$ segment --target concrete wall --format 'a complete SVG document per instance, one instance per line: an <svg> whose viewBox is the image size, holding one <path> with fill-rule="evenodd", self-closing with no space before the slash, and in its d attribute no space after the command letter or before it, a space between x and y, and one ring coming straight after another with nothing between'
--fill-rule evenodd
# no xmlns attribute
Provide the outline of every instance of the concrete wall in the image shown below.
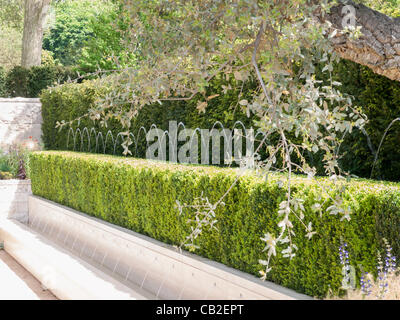
<svg viewBox="0 0 400 320"><path fill-rule="evenodd" d="M32 194L31 187L31 180L0 180L0 217L15 219L23 223L27 223L28 219L28 197Z"/></svg>
<svg viewBox="0 0 400 320"><path fill-rule="evenodd" d="M32 138L41 141L41 126L42 122L41 111L41 106L40 99L26 98L0 98L0 148L6 149L8 145L12 144L14 142L22 142L32 136Z"/></svg>
<svg viewBox="0 0 400 320"><path fill-rule="evenodd" d="M105 273L79 258L70 254L69 252L49 241L44 237L15 220L0 218L0 240L4 246L4 250L10 255L22 266L30 273L41 282L42 286L53 293L56 297L62 300L135 300L151 299L150 295L139 288L134 290L125 286L120 282ZM1 282L2 286L6 286L9 284L4 282L2 277ZM13 288L8 288L10 293Z"/></svg>

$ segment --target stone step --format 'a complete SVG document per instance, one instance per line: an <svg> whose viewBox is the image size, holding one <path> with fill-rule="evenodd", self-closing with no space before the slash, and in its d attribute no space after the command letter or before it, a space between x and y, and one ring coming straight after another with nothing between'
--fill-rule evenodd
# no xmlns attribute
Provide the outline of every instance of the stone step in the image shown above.
<svg viewBox="0 0 400 320"><path fill-rule="evenodd" d="M24 267L58 298L64 300L124 300L131 299L136 300L155 299L154 296L139 288L128 287L123 284L100 269L75 256L70 252L50 241L43 236L33 231L25 225L17 221L3 218L0 221L0 240L3 241L5 250Z"/></svg>

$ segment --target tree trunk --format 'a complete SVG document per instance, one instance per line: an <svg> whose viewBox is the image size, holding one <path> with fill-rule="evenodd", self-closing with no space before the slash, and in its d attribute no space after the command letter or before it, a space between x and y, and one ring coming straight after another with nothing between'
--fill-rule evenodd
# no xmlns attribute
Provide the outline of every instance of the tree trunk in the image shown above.
<svg viewBox="0 0 400 320"><path fill-rule="evenodd" d="M339 53L341 57L369 67L376 73L384 76L390 79L400 81L400 18L392 18L380 13L360 4L356 4L351 1L347 1L347 4L342 4L332 8L331 12L325 19L331 22L335 28L343 29L345 25L351 23L351 11L355 12L355 19L356 25L361 27L362 36L354 41L347 36L342 34L338 35L332 39L335 49Z"/></svg>
<svg viewBox="0 0 400 320"><path fill-rule="evenodd" d="M24 17L24 25L22 45L22 51L21 66L28 68L32 66L37 66L41 64L41 59L43 35L43 30L51 0L25 0Z"/></svg>

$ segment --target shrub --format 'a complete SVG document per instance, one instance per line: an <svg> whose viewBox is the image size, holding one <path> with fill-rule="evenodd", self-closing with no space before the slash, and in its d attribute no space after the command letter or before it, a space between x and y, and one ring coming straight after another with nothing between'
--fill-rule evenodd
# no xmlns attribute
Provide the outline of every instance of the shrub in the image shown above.
<svg viewBox="0 0 400 320"><path fill-rule="evenodd" d="M55 59L59 60L64 65L74 66L81 56L81 51L85 46L86 42L99 36L95 31L93 26L95 21L100 24L103 21L96 21L115 7L111 1L93 0L74 0L72 1L61 1L54 3L55 14L56 18L49 31L44 35L43 44L43 48L52 53ZM98 47L102 45L102 39L99 39ZM96 50L99 48L94 48Z"/></svg>
<svg viewBox="0 0 400 320"><path fill-rule="evenodd" d="M369 123L366 125L365 130L372 144L374 151L376 152L386 129L394 119L400 117L400 83L374 73L368 68L349 61L344 60L336 66L335 78L343 84L343 91L353 95L355 99L355 105L360 106L369 119ZM341 150L347 153L342 161L346 169L357 175L365 177L370 177L371 171L375 156L368 144L367 138L363 132L357 130L352 134L347 136ZM392 180L400 180L400 152L398 146L400 139L400 122L396 122L393 126L383 142L374 171L373 178Z"/></svg>
<svg viewBox="0 0 400 320"><path fill-rule="evenodd" d="M7 151L4 152L0 149L0 173L1 171L0 179L29 179L29 153L33 150L41 150L37 140L32 140L30 136L30 138L21 143L15 143L9 146Z"/></svg>
<svg viewBox="0 0 400 320"><path fill-rule="evenodd" d="M0 172L11 172L12 170L12 168L9 162L9 160L6 154L2 154L4 153L0 150Z"/></svg>
<svg viewBox="0 0 400 320"><path fill-rule="evenodd" d="M8 180L13 179L13 175L9 172L5 171L6 172L0 171L0 180Z"/></svg>
<svg viewBox="0 0 400 320"><path fill-rule="evenodd" d="M55 66L59 64L58 60L54 59L53 54L52 52L48 51L43 49L42 51L41 60L41 65L44 66Z"/></svg>
<svg viewBox="0 0 400 320"><path fill-rule="evenodd" d="M5 97L6 95L6 84L5 79L6 75L3 67L0 66L0 97Z"/></svg>
<svg viewBox="0 0 400 320"><path fill-rule="evenodd" d="M34 194L70 207L109 222L146 235L169 244L179 245L190 233L190 226L186 220L193 215L186 211L180 216L176 208L176 201L190 204L203 193L213 204L223 195L235 179L238 172L234 169L185 165L128 158L78 153L53 151L33 153L30 157L32 188ZM393 255L400 255L400 242L398 237L400 230L400 198L399 185L394 183L378 183L366 180L353 180L347 184L344 199L353 211L350 221L340 221L340 217L326 213L326 209L332 204L329 197L323 195L322 215L311 208L320 193L317 184L300 176L292 179L293 197L305 199L306 220L311 222L318 233L310 241L305 237L306 231L295 221L296 236L293 240L299 249L292 261L282 257L279 252L273 259L273 267L268 279L274 282L312 296L325 296L330 289L335 292L340 286L342 277L338 249L342 241L347 241L351 250L351 264L356 267L361 265L364 271L376 272L376 249L383 246L383 237L393 245ZM243 177L224 200L225 204L216 210L217 230L205 230L195 242L200 248L197 253L210 259L255 275L262 269L258 259L265 259L264 244L260 239L266 232L277 233L277 208L287 192L286 187L276 182L283 176L273 175L266 181L250 174ZM319 182L323 184L328 181L321 178Z"/></svg>
<svg viewBox="0 0 400 320"><path fill-rule="evenodd" d="M35 66L30 69L28 79L28 97L37 97L43 89L55 84L56 72L55 67L46 66Z"/></svg>
<svg viewBox="0 0 400 320"><path fill-rule="evenodd" d="M68 78L74 79L76 77L74 72L69 68L53 65L43 65L39 66L34 66L28 69L18 66L15 67L7 73L5 83L5 95L13 97L24 97L33 98L38 97L41 91L46 88L54 85L58 83L62 83L68 80ZM1 78L0 80L0 91L1 89Z"/></svg>
<svg viewBox="0 0 400 320"><path fill-rule="evenodd" d="M148 130L153 123L159 128L167 131L170 119L182 122L189 128L210 128L216 121L220 121L225 127L232 127L237 120L241 120L249 128L253 122L241 110L237 103L238 97L238 92L231 92L225 95L221 95L209 101L206 113L199 113L196 107L200 98L198 97L188 102L182 101L165 101L162 105L156 104L149 105L143 108L131 125L131 131L137 133L142 126ZM87 113L89 109L93 107L96 100L106 94L110 89L105 84L101 84L97 79L77 84L65 84L61 86L43 91L41 95L43 123L42 127L44 144L47 149L58 150L65 150L67 145L69 128L65 127L60 131L55 128L58 121L70 121ZM94 127L105 136L110 129L115 134L125 130L118 121L112 121L108 123L106 128L87 118L82 118L79 123L81 130L85 127L89 128ZM219 78L209 90L208 94L211 95L216 92L221 93L223 83ZM245 90L250 91L252 84L247 84ZM79 125L75 124L72 128L76 129Z"/></svg>
<svg viewBox="0 0 400 320"><path fill-rule="evenodd" d="M29 70L20 66L16 66L7 73L6 80L6 84L8 95L12 97L29 97Z"/></svg>
<svg viewBox="0 0 400 320"><path fill-rule="evenodd" d="M71 68L67 67L55 66L40 66L36 67L32 67L30 70L29 79L29 91L28 95L31 97L38 97L42 90L46 88L54 85L58 83L63 83L70 79L75 79L77 76L75 72Z"/></svg>
<svg viewBox="0 0 400 320"><path fill-rule="evenodd" d="M107 92L107 87L96 86L96 81L87 81L81 84L70 83L50 89L44 90L40 96L42 104L42 115L43 119L42 128L42 139L46 149L65 149L68 138L68 129L64 129L60 132L56 127L57 121L65 120L67 121L72 120L87 113L89 108L93 106L96 99ZM89 127L94 126L100 129L98 124L86 118L79 123L82 127L87 126Z"/></svg>

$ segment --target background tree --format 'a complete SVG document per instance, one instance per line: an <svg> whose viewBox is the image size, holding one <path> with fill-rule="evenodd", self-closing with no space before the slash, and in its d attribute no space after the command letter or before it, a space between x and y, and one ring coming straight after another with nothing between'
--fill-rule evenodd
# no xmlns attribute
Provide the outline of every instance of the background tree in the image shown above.
<svg viewBox="0 0 400 320"><path fill-rule="evenodd" d="M14 66L19 64L21 60L22 41L23 19L23 10L24 0L0 0L0 64L5 70L9 70Z"/></svg>
<svg viewBox="0 0 400 320"><path fill-rule="evenodd" d="M22 41L22 47L21 66L27 68L40 65L41 63L42 49L42 45L44 29L48 12L49 12L51 0L25 0L24 7L24 25Z"/></svg>
<svg viewBox="0 0 400 320"><path fill-rule="evenodd" d="M90 17L89 26L92 31L93 35L85 41L77 65L79 72L84 73L92 73L99 69L104 70L109 70L125 68L136 64L137 59L135 55L125 48L122 40L127 32L129 24L129 20L124 16L124 7L114 2L103 3L101 12L96 16Z"/></svg>
<svg viewBox="0 0 400 320"><path fill-rule="evenodd" d="M117 18L114 14L115 9L111 1L99 0L69 0L54 3L55 20L49 29L49 31L45 33L43 41L43 48L53 53L55 59L59 60L60 63L66 66L74 66L81 59L83 47L85 48L87 42L93 42L97 44L92 46L89 51L94 50L98 51L103 45L105 35L100 31L103 24L110 24L111 20ZM86 56L91 54L91 52L86 51ZM103 58L97 56L99 61Z"/></svg>
<svg viewBox="0 0 400 320"><path fill-rule="evenodd" d="M0 26L5 26L17 29L22 30L23 26L23 16L24 0L0 0Z"/></svg>

